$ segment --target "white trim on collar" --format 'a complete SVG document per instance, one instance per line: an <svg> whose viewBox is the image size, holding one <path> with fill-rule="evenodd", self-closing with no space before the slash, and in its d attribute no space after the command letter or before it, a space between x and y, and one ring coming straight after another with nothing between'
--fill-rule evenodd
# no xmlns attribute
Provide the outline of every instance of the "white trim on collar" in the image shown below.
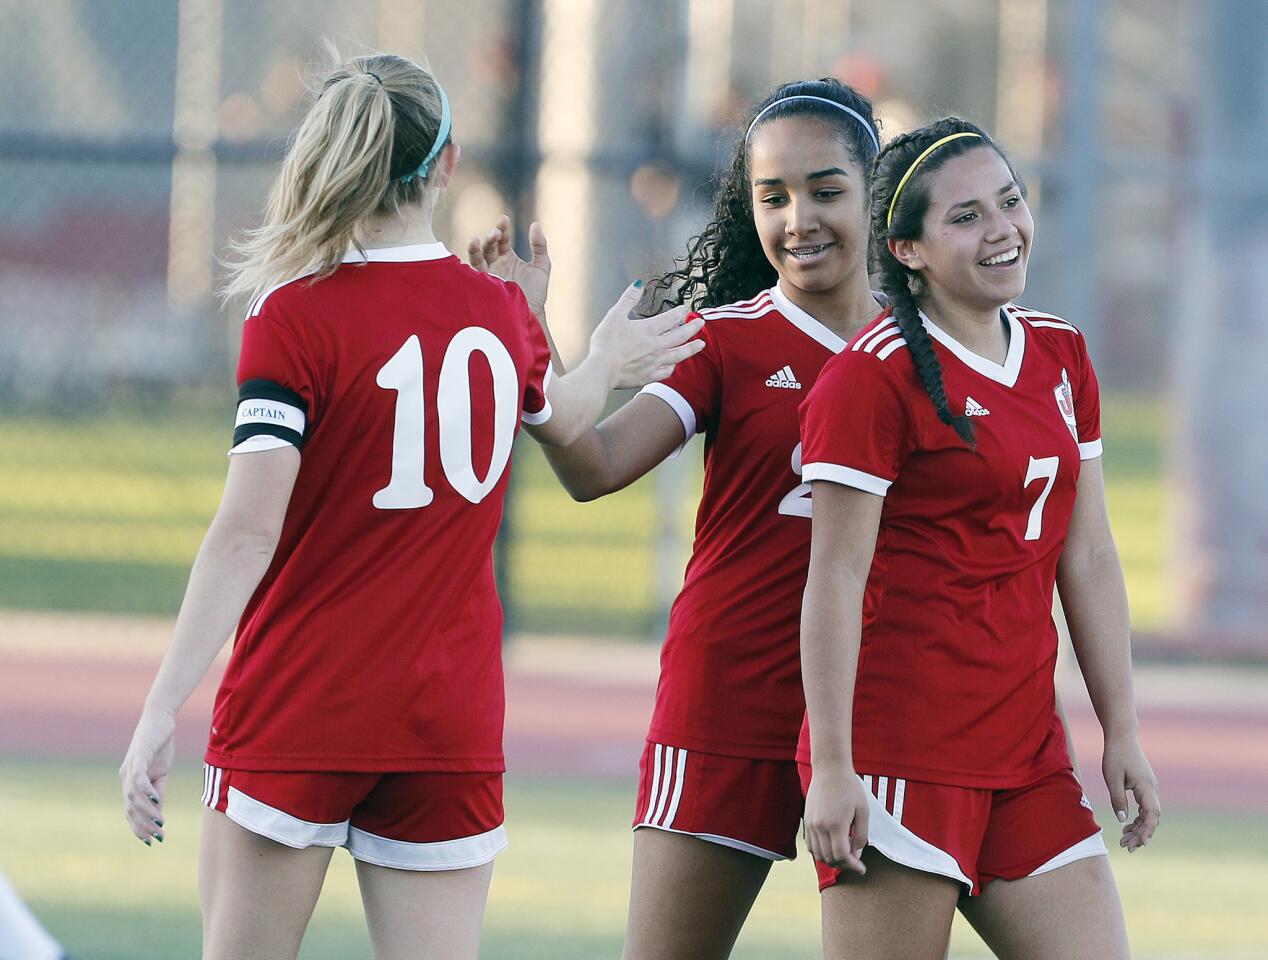
<svg viewBox="0 0 1268 960"><path fill-rule="evenodd" d="M808 336L835 354L841 353L848 344L841 337L797 305L783 293L778 282L768 291L775 306L786 319Z"/></svg>
<svg viewBox="0 0 1268 960"><path fill-rule="evenodd" d="M1006 319L1009 325L1010 337L1008 351L1003 365L998 364L970 350L933 322L922 311L920 315L926 329L934 339L940 343L971 369L984 376L1011 388L1016 384L1021 368L1025 346L1025 328L1012 313L1006 310L1001 312L1001 318Z"/></svg>
<svg viewBox="0 0 1268 960"><path fill-rule="evenodd" d="M451 255L443 242L435 242L380 248L366 248L364 257L355 247L346 252L341 262L409 262L430 261L443 259Z"/></svg>

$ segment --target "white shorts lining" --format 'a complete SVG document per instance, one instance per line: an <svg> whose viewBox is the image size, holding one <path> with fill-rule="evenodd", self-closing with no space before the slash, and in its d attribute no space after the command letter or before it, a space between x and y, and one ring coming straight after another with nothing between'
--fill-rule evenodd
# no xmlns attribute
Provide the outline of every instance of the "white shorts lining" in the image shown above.
<svg viewBox="0 0 1268 960"><path fill-rule="evenodd" d="M346 845L350 853L355 859L380 866L415 871L443 871L470 868L488 863L509 845L504 825L500 825L484 833L445 841L418 843L389 839L352 827Z"/></svg>
<svg viewBox="0 0 1268 960"><path fill-rule="evenodd" d="M646 827L671 833L694 837L712 843L738 850L770 861L788 860L787 856L732 838L706 833L700 833L676 829L652 823L642 822L634 825L635 830Z"/></svg>
<svg viewBox="0 0 1268 960"><path fill-rule="evenodd" d="M1102 831L1098 829L1096 833L1073 845L1032 871L1028 876L1033 877L1047 873L1076 861L1097 856L1108 856L1108 852L1104 843Z"/></svg>
<svg viewBox="0 0 1268 960"><path fill-rule="evenodd" d="M296 849L302 849L312 846L323 846L332 847L344 845L348 839L349 821L329 824L317 823L302 820L253 798L234 787L229 786L225 814L234 822L259 835Z"/></svg>

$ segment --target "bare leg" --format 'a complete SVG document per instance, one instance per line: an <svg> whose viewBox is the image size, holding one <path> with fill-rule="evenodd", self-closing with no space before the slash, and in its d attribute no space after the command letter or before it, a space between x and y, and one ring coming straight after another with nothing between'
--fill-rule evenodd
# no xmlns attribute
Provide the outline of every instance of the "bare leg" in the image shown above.
<svg viewBox="0 0 1268 960"><path fill-rule="evenodd" d="M908 868L893 862L869 846L862 856L868 872L863 876L850 874L840 883L823 891L822 899L824 957L829 960L944 960L956 904L963 885L949 878Z"/></svg>
<svg viewBox="0 0 1268 960"><path fill-rule="evenodd" d="M236 824L221 813L205 809L200 844L199 883L203 917L203 960L239 960L245 956L257 960L294 960L318 898L332 853L332 848L318 847L296 850L260 836Z"/></svg>
<svg viewBox="0 0 1268 960"><path fill-rule="evenodd" d="M473 960L477 957L486 901L494 866L493 862L470 868L442 871L418 871L390 868L357 861L356 867L375 960Z"/></svg>
<svg viewBox="0 0 1268 960"><path fill-rule="evenodd" d="M623 958L632 960L726 960L772 865L767 859L698 838L645 827L634 832L634 859L631 897Z"/></svg>
<svg viewBox="0 0 1268 960"><path fill-rule="evenodd" d="M1079 960L1093 956L1101 960L1127 960L1130 955L1123 912L1117 889L1106 856L1094 856L1034 877L1011 881L993 881L978 898L966 898L960 906L964 915L1000 960Z"/></svg>

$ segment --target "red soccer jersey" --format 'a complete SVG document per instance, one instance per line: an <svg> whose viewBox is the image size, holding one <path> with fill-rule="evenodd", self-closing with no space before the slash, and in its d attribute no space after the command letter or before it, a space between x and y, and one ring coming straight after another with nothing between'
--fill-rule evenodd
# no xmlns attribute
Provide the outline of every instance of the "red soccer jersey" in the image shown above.
<svg viewBox="0 0 1268 960"><path fill-rule="evenodd" d="M1053 677L1058 638L1051 614L1056 569L1073 509L1081 461L1101 455L1098 387L1081 334L1066 321L1009 304L1003 312L1011 337L1003 366L972 353L927 320L952 411L970 416L976 432L975 451L938 419L896 324L886 311L827 366L801 411L806 478L849 485L885 497L874 559L866 588L853 725L855 767L916 780L973 787L1002 788L1028 783L1068 764L1054 701ZM810 760L805 729L798 758Z"/></svg>
<svg viewBox="0 0 1268 960"><path fill-rule="evenodd" d="M677 366L669 379L643 389L667 402L681 418L687 438L705 432L705 475L692 552L682 590L671 610L649 740L696 750L761 759L793 760L804 704L799 665L799 614L809 558L809 486L802 482L797 408L829 357L846 346L839 336L791 302L776 286L749 301L703 311L705 350Z"/></svg>
<svg viewBox="0 0 1268 960"><path fill-rule="evenodd" d="M545 396L550 349L519 288L472 271L437 243L369 251L367 264L353 251L334 275L315 284L293 280L257 301L244 327L235 453L292 442L302 446L302 459L274 560L246 607L214 708L207 763L246 770L437 771L501 771L504 701L501 656L501 608L495 589L490 548L502 515L512 441L522 419L541 423L551 415Z"/></svg>

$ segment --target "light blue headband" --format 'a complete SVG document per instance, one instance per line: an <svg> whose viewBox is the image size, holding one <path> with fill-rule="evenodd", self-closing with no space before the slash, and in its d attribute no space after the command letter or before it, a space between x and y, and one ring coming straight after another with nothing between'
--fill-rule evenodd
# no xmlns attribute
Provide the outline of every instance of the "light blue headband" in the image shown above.
<svg viewBox="0 0 1268 960"><path fill-rule="evenodd" d="M826 104L845 112L859 122L863 126L878 153L880 149L878 137L872 125L859 113L853 109L837 101L822 97L810 95L793 95L776 100L760 111L749 125L745 135L746 145L755 127L762 117L771 110L780 105L795 100L809 100Z"/></svg>
<svg viewBox="0 0 1268 960"><path fill-rule="evenodd" d="M419 166L414 170L398 178L403 183L408 183L416 177L423 178L427 176L429 167L444 146L451 130L451 108L447 97L442 87L437 82L436 87L439 97L441 109L441 118L436 138L430 150Z"/></svg>

